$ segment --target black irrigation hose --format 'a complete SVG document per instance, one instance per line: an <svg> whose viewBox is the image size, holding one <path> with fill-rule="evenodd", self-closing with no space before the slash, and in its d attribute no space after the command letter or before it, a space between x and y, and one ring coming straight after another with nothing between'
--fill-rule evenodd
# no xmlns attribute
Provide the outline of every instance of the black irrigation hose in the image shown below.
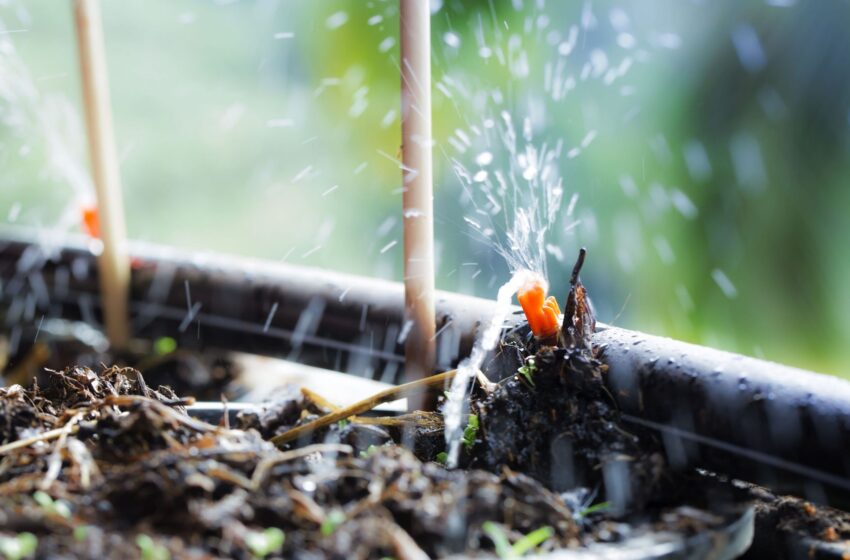
<svg viewBox="0 0 850 560"><path fill-rule="evenodd" d="M395 383L402 382L403 344L407 329L402 320L403 288L400 284L315 269L240 258L181 253L165 248L135 244L131 249L133 260L131 307L134 335L143 339L171 336L184 348L220 348L289 358L303 363ZM0 242L0 300L9 306L5 319L7 328L46 316L98 323L100 316L95 259L82 237L47 250L31 243L32 238L10 239ZM479 319L487 316L493 302L439 291L437 298L437 369L448 370L470 351Z"/></svg>
<svg viewBox="0 0 850 560"><path fill-rule="evenodd" d="M846 381L777 364L617 328L600 326L592 341L609 367L609 388L628 422L658 431L674 466L701 466L821 502L846 507L850 502L850 388ZM300 267L179 252L136 244L130 249L134 259L131 295L135 334L141 338L174 337L182 347L217 348L288 357L308 364L400 383L404 333L401 284ZM82 241L60 245L47 252L29 238L11 239L0 243L0 300L6 307L6 328L14 331L20 324L37 323L43 315L95 322L99 316L94 257ZM438 367L448 370L469 353L479 322L491 316L492 301L441 292L438 297Z"/></svg>
<svg viewBox="0 0 850 560"><path fill-rule="evenodd" d="M847 508L850 496L850 383L842 379L673 340L615 328L602 328L594 337L595 344L602 346L601 359L609 365L608 384L627 420L657 430L662 436L669 460L675 465L702 465L768 486L780 492L796 493L820 503L832 503Z"/></svg>

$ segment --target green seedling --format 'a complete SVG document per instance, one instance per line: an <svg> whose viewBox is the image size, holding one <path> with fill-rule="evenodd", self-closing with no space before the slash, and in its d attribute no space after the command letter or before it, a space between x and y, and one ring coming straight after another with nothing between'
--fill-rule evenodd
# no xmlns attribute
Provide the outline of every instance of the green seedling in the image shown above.
<svg viewBox="0 0 850 560"><path fill-rule="evenodd" d="M79 525L74 528L73 537L76 542L84 542L88 537L90 529L89 525Z"/></svg>
<svg viewBox="0 0 850 560"><path fill-rule="evenodd" d="M142 560L171 560L170 551L164 545L156 543L148 534L139 534L136 538L136 543L140 550Z"/></svg>
<svg viewBox="0 0 850 560"><path fill-rule="evenodd" d="M264 558L269 555L280 552L285 541L285 535L284 531L276 527L269 527L262 531L251 531L247 533L244 540L246 545L255 558Z"/></svg>
<svg viewBox="0 0 850 560"><path fill-rule="evenodd" d="M339 420L337 423L339 429L341 430L345 428L348 424L349 423L348 420L342 419L344 420Z"/></svg>
<svg viewBox="0 0 850 560"><path fill-rule="evenodd" d="M585 517L597 513L606 511L610 508L611 504L609 501L605 501L590 506L585 508L578 513L579 517Z"/></svg>
<svg viewBox="0 0 850 560"><path fill-rule="evenodd" d="M512 545L512 550L515 555L519 557L537 548L554 535L554 530L550 527L546 526L537 529L529 533L518 540Z"/></svg>
<svg viewBox="0 0 850 560"><path fill-rule="evenodd" d="M533 379L533 374L536 373L537 369L534 357L533 356L528 358L525 364L519 368L518 367L517 373L524 377L531 387L535 386Z"/></svg>
<svg viewBox="0 0 850 560"><path fill-rule="evenodd" d="M505 532L500 525L489 521L482 524L482 530L490 539L493 542L497 556L502 559L506 559L514 557L511 545Z"/></svg>
<svg viewBox="0 0 850 560"><path fill-rule="evenodd" d="M527 534L519 539L512 545L509 540L506 533L500 525L487 521L482 526L483 532L490 538L494 545L497 556L504 560L518 558L536 549L547 540L553 536L554 530L550 527L542 527Z"/></svg>
<svg viewBox="0 0 850 560"><path fill-rule="evenodd" d="M154 343L154 351L156 354L161 356L169 354L173 352L177 349L177 343L175 339L171 337L159 337Z"/></svg>
<svg viewBox="0 0 850 560"><path fill-rule="evenodd" d="M62 517L66 519L70 518L71 514L70 508L66 502L62 500L55 500L47 493L39 490L34 493L33 496L34 501L49 515L54 515Z"/></svg>
<svg viewBox="0 0 850 560"><path fill-rule="evenodd" d="M445 465L446 465L448 460L448 456L447 452L443 451L444 452L439 452L436 456L435 460L439 463Z"/></svg>
<svg viewBox="0 0 850 560"><path fill-rule="evenodd" d="M468 452L471 450L475 442L479 428L479 420L477 415L471 414L469 416L468 423L463 433L463 443Z"/></svg>
<svg viewBox="0 0 850 560"><path fill-rule="evenodd" d="M334 509L327 515L321 525L320 530L323 536L330 536L336 529L336 528L346 520L345 514L341 510Z"/></svg>
<svg viewBox="0 0 850 560"><path fill-rule="evenodd" d="M22 532L12 536L0 536L0 553L5 558L9 560L19 560L34 556L38 545L38 540L36 536L28 532Z"/></svg>
<svg viewBox="0 0 850 560"><path fill-rule="evenodd" d="M377 450L378 448L374 445L369 445L367 449L363 451L360 452L359 456L362 458L368 458L372 456Z"/></svg>

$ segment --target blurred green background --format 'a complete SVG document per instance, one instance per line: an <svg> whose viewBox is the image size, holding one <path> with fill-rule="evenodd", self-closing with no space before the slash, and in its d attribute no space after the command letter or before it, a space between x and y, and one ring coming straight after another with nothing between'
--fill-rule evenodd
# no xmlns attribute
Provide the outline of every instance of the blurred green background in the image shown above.
<svg viewBox="0 0 850 560"><path fill-rule="evenodd" d="M491 297L509 274L504 258L464 218L474 217L480 192L454 170L479 171L478 153L491 151L495 168L508 156L496 131L505 111L520 132L527 118L535 147L564 145L554 165L563 185L562 209L546 234L549 278L560 298L577 249L585 244L591 252L584 276L602 321L841 375L850 374L850 219L850 2L803 3L792 0L612 2L432 0L433 73L438 287ZM398 280L401 276L399 87L398 2L362 0L103 0L113 107L130 237L184 248L235 253ZM91 193L78 114L80 101L70 3L52 0L0 1L0 219L18 225L78 230L79 207ZM504 224L517 210L509 206L493 219L494 238L506 245ZM534 199L520 176L518 207Z"/></svg>

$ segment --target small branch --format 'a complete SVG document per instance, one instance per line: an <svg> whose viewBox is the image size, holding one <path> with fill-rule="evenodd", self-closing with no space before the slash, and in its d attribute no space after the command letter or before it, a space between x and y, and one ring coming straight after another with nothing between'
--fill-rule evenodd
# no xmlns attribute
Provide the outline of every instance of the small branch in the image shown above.
<svg viewBox="0 0 850 560"><path fill-rule="evenodd" d="M424 411L416 411L401 415L372 417L351 416L347 419L352 423L390 427L423 426L434 428L442 428L442 417L439 413ZM336 412L343 408L332 403L317 393L303 386L301 390L303 396L311 401L319 407L331 412Z"/></svg>
<svg viewBox="0 0 850 560"><path fill-rule="evenodd" d="M384 529L393 545L395 555L402 560L428 560L429 556L425 553L407 532L393 521L387 521Z"/></svg>
<svg viewBox="0 0 850 560"><path fill-rule="evenodd" d="M414 426L429 429L442 429L444 426L442 419L442 415L436 412L422 411L417 411L411 413L395 416L367 417L352 417L352 422L361 424L401 428Z"/></svg>
<svg viewBox="0 0 850 560"><path fill-rule="evenodd" d="M277 455L265 458L259 462L252 475L251 482L251 488L255 490L259 489L271 469L276 465L285 462L309 456L318 453L341 453L351 455L354 451L351 446L344 444L320 443L289 451L281 452Z"/></svg>
<svg viewBox="0 0 850 560"><path fill-rule="evenodd" d="M11 451L29 446L39 442L46 442L51 441L60 437L67 431L65 426L59 428L47 431L32 437L27 438L8 443L4 445L0 446L0 455L3 455ZM73 434L76 430L76 425L74 430L68 433Z"/></svg>
<svg viewBox="0 0 850 560"><path fill-rule="evenodd" d="M457 369L387 389L372 396L346 407L337 410L327 415L273 437L270 441L276 445L280 446L299 437L349 417L366 412L385 402L390 402L417 394L425 390L440 386L457 375Z"/></svg>
<svg viewBox="0 0 850 560"><path fill-rule="evenodd" d="M595 330L595 318L589 302L587 292L579 277L587 252L585 248L581 248L571 276L569 293L564 308L564 317L560 332L560 340L566 348L579 347L590 348L590 337Z"/></svg>
<svg viewBox="0 0 850 560"><path fill-rule="evenodd" d="M570 282L571 286L575 286L579 281L579 275L582 268L583 267L587 252L586 248L582 247L579 252L579 255L573 269Z"/></svg>
<svg viewBox="0 0 850 560"><path fill-rule="evenodd" d="M52 452L48 460L48 468L44 478L41 482L39 486L42 490L47 490L50 486L59 476L63 465L62 456L62 451L66 444L68 436L74 432L79 422L84 416L84 412L78 412L63 426L62 431Z"/></svg>
<svg viewBox="0 0 850 560"><path fill-rule="evenodd" d="M301 390L302 395L319 407L332 412L336 411L343 408L333 403L332 403L324 397L306 387L302 387Z"/></svg>

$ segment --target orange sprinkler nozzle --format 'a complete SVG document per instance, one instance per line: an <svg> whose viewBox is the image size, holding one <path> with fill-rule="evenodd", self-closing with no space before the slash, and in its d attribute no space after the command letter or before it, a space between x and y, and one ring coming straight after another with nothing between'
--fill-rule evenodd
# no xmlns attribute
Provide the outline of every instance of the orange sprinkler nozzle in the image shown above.
<svg viewBox="0 0 850 560"><path fill-rule="evenodd" d="M81 208L82 219L81 224L84 231L91 237L96 238L100 238L100 228L98 211L96 206L92 205L86 205Z"/></svg>
<svg viewBox="0 0 850 560"><path fill-rule="evenodd" d="M554 296L545 297L545 289L542 283L534 281L528 284L518 291L518 298L533 334L538 338L549 338L557 334L559 330L558 317L561 311Z"/></svg>

